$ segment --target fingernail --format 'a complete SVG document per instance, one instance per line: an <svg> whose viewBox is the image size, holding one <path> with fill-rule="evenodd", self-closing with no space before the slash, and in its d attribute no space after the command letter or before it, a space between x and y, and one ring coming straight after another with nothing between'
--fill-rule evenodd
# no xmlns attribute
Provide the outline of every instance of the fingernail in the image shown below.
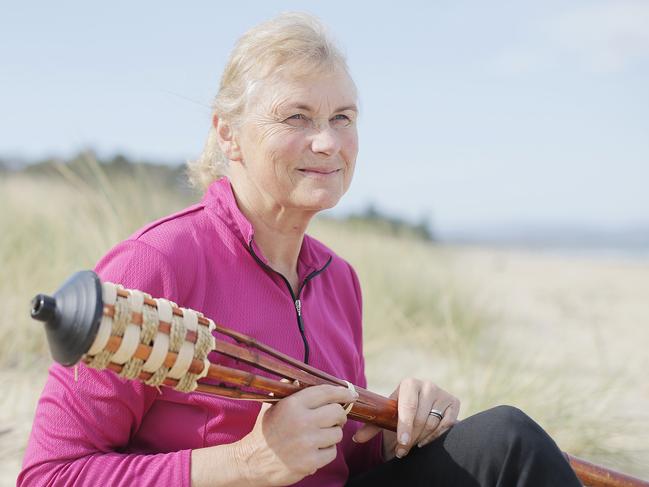
<svg viewBox="0 0 649 487"><path fill-rule="evenodd" d="M355 436L352 436L352 440L354 443L358 443L358 442Z"/></svg>
<svg viewBox="0 0 649 487"><path fill-rule="evenodd" d="M421 442L417 444L417 447L420 448L424 446L426 444L423 442Z"/></svg>
<svg viewBox="0 0 649 487"><path fill-rule="evenodd" d="M401 437L400 438L400 443L403 445L407 445L409 441L409 434L407 433L402 433Z"/></svg>
<svg viewBox="0 0 649 487"><path fill-rule="evenodd" d="M397 448L396 456L399 458L403 458L406 454L407 453L405 449L400 449L402 448L398 449Z"/></svg>

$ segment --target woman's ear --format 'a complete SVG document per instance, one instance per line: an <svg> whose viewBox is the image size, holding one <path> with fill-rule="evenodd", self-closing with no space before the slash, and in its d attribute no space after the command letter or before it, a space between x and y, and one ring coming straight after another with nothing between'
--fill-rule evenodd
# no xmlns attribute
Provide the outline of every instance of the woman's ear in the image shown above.
<svg viewBox="0 0 649 487"><path fill-rule="evenodd" d="M237 136L230 122L225 121L216 114L214 114L212 118L212 124L216 132L217 140L222 152L223 152L229 161L241 161L242 159L241 149L238 143Z"/></svg>

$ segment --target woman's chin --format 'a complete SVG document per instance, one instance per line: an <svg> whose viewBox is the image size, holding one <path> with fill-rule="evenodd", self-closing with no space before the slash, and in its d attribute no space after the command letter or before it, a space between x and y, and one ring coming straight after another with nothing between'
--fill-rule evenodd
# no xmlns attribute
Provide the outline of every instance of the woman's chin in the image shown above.
<svg viewBox="0 0 649 487"><path fill-rule="evenodd" d="M300 197L294 199L294 206L302 209L306 211L313 211L315 212L330 209L337 205L343 195L341 191L334 192L322 190L316 190L300 195Z"/></svg>

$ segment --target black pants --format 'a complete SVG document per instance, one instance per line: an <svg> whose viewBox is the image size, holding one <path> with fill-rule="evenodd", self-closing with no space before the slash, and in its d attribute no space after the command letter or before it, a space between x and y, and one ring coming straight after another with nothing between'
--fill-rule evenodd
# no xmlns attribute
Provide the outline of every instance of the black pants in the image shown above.
<svg viewBox="0 0 649 487"><path fill-rule="evenodd" d="M475 415L460 422L439 438L422 448L413 447L408 455L401 459L396 458L349 480L347 487L383 486L470 487L542 486L557 487L581 486L579 481L555 443L542 428L520 410L507 406L500 406Z"/></svg>

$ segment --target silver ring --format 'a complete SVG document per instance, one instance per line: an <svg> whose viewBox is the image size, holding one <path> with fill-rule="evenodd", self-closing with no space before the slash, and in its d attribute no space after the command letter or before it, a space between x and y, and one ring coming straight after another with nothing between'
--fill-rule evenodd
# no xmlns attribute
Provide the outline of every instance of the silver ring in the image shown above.
<svg viewBox="0 0 649 487"><path fill-rule="evenodd" d="M429 416L434 416L440 420L440 422L443 418L443 412L439 410L433 408L429 413Z"/></svg>

